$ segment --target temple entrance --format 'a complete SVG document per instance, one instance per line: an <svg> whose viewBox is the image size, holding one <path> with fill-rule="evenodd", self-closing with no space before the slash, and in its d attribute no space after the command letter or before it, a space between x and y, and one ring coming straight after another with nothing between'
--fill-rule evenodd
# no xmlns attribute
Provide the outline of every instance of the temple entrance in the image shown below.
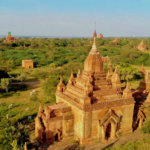
<svg viewBox="0 0 150 150"><path fill-rule="evenodd" d="M58 133L56 133L55 136L55 141L58 141Z"/></svg>
<svg viewBox="0 0 150 150"><path fill-rule="evenodd" d="M107 140L111 137L111 123L109 123L106 129L106 136L105 136Z"/></svg>

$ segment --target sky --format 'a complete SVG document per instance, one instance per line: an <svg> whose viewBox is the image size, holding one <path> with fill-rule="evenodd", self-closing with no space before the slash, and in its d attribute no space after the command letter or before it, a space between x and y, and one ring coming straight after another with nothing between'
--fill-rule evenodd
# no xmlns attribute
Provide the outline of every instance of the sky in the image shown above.
<svg viewBox="0 0 150 150"><path fill-rule="evenodd" d="M44 36L67 37L91 37L95 28L95 21L96 23L96 29L98 34L102 33L104 37L127 37L131 36L142 37L150 37L150 0L0 0L0 36L6 36L9 31L12 33L12 36Z"/></svg>

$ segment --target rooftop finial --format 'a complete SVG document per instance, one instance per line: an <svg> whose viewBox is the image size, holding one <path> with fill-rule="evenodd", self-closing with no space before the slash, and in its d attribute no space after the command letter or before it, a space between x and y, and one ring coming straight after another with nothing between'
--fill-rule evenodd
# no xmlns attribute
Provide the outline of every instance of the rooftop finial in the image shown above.
<svg viewBox="0 0 150 150"><path fill-rule="evenodd" d="M95 38L97 37L96 28L96 21L95 23L95 27L93 35L94 39Z"/></svg>
<svg viewBox="0 0 150 150"><path fill-rule="evenodd" d="M41 111L42 110L43 112L42 106L42 102L40 101L39 111Z"/></svg>

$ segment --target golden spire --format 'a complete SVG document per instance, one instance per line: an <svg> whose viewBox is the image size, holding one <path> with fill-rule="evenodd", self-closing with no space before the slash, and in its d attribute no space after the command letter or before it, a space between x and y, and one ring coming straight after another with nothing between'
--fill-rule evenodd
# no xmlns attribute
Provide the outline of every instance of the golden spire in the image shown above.
<svg viewBox="0 0 150 150"><path fill-rule="evenodd" d="M97 37L96 28L96 21L95 23L95 29L93 35L94 39L95 38Z"/></svg>
<svg viewBox="0 0 150 150"><path fill-rule="evenodd" d="M118 74L118 70L116 66L114 73Z"/></svg>
<svg viewBox="0 0 150 150"><path fill-rule="evenodd" d="M110 80L111 78L109 70L106 77L107 80Z"/></svg>
<svg viewBox="0 0 150 150"><path fill-rule="evenodd" d="M127 79L126 89L130 89L131 84L130 86L129 82L129 79Z"/></svg>
<svg viewBox="0 0 150 150"><path fill-rule="evenodd" d="M42 106L42 102L40 101L39 111L43 111Z"/></svg>
<svg viewBox="0 0 150 150"><path fill-rule="evenodd" d="M80 77L81 73L80 67L79 67L77 75L77 77Z"/></svg>
<svg viewBox="0 0 150 150"><path fill-rule="evenodd" d="M24 150L28 150L26 142L25 143Z"/></svg>
<svg viewBox="0 0 150 150"><path fill-rule="evenodd" d="M144 45L143 39L142 38L141 45Z"/></svg>
<svg viewBox="0 0 150 150"><path fill-rule="evenodd" d="M109 60L108 66L112 66L111 60L110 62Z"/></svg>

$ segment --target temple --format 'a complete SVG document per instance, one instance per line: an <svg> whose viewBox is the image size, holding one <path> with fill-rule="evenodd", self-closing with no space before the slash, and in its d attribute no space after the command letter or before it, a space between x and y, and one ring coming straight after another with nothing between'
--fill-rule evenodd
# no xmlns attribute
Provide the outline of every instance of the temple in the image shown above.
<svg viewBox="0 0 150 150"><path fill-rule="evenodd" d="M14 37L12 37L11 32L8 32L8 34L6 38L6 40L4 40L4 43L11 43L16 41L16 38Z"/></svg>
<svg viewBox="0 0 150 150"><path fill-rule="evenodd" d="M91 50L84 63L84 68L83 73L79 68L76 79L74 76L73 69L71 70L71 74L66 87L64 84L62 74L60 77L60 81L57 86L56 95L56 104L47 106L46 105L45 110L42 109L42 105L40 105L38 113L35 119L35 135L38 140L42 143L53 143L53 142L71 137L79 141L83 145L91 143L98 141L106 141L110 138L112 139L117 138L119 134L125 134L133 131L133 122L135 119L135 126L139 126L139 121L142 124L144 116L143 118L142 114L141 109L136 109L138 112L134 113L135 106L135 102L132 91L128 80L125 88L122 92L120 78L117 67L113 73L111 61L108 65L108 72L106 76L106 74L101 56L97 49L95 40L97 35L95 30L93 36L94 40ZM149 102L150 100L149 96L147 101ZM140 120L142 117L142 121Z"/></svg>
<svg viewBox="0 0 150 150"><path fill-rule="evenodd" d="M143 41L143 39L140 44L139 44L137 48L142 51L146 51L146 47L147 48Z"/></svg>
<svg viewBox="0 0 150 150"><path fill-rule="evenodd" d="M103 35L102 34L98 34L97 38L104 39Z"/></svg>
<svg viewBox="0 0 150 150"><path fill-rule="evenodd" d="M115 37L115 38L112 42L118 43L119 41L117 37Z"/></svg>

